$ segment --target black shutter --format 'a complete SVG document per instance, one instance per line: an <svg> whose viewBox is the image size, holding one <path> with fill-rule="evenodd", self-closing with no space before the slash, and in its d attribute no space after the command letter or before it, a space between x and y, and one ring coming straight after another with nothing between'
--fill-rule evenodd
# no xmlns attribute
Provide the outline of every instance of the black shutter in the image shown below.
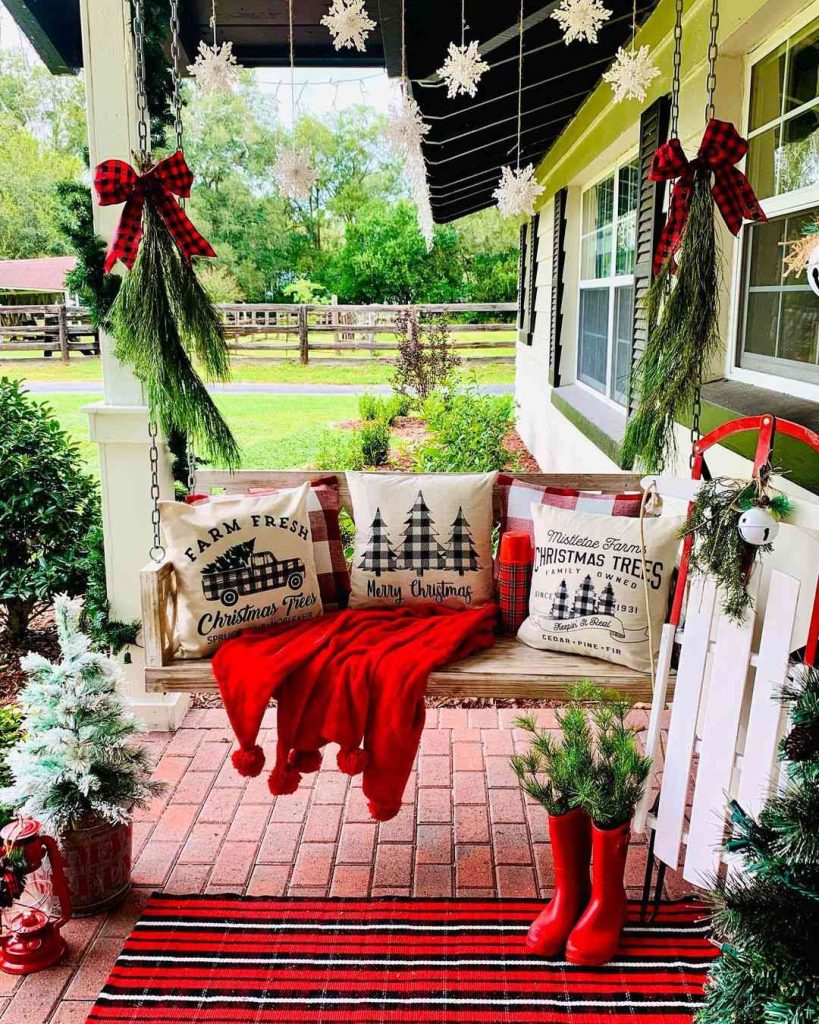
<svg viewBox="0 0 819 1024"><path fill-rule="evenodd" d="M526 272L527 232L526 225L522 223L519 233L518 296L518 309L517 324L519 340L522 340L522 333L525 329L525 314L527 306L526 292L527 288L527 277Z"/></svg>
<svg viewBox="0 0 819 1024"><path fill-rule="evenodd" d="M663 203L665 191L665 184L649 181L649 174L656 149L667 139L669 122L670 98L666 96L660 98L643 112L640 122L639 161L640 177L636 240L634 318L632 352L632 369L645 348L647 340L647 324L643 308L643 302L652 279L652 262L655 248L664 224ZM629 385L629 413L634 411L631 389Z"/></svg>
<svg viewBox="0 0 819 1024"><path fill-rule="evenodd" d="M526 298L526 336L524 340L527 345L532 345L535 330L536 318L537 286L537 270L539 235L539 224L540 214L536 213L530 220L529 225L528 262L528 286Z"/></svg>
<svg viewBox="0 0 819 1024"><path fill-rule="evenodd" d="M550 339L549 383L555 387L560 387L561 335L563 318L562 307L564 287L567 188L556 192L554 199L554 219L552 265L552 281Z"/></svg>

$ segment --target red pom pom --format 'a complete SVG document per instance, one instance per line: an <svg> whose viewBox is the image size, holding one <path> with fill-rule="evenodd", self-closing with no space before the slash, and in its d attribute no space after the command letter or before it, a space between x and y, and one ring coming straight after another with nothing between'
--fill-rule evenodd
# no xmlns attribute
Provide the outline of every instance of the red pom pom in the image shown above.
<svg viewBox="0 0 819 1024"><path fill-rule="evenodd" d="M265 757L263 750L259 745L255 745L248 749L240 749L233 752L232 757L232 761L234 766L240 775L248 777L255 777L259 775L264 767Z"/></svg>
<svg viewBox="0 0 819 1024"><path fill-rule="evenodd" d="M369 760L368 753L364 750L360 748L348 750L340 750L337 756L337 764L340 771L351 776L354 776L363 772L367 765Z"/></svg>
<svg viewBox="0 0 819 1024"><path fill-rule="evenodd" d="M289 766L303 773L312 773L316 772L320 769L322 762L322 751L316 750L291 751L288 760Z"/></svg>
<svg viewBox="0 0 819 1024"><path fill-rule="evenodd" d="M377 821L388 821L395 817L399 812L401 808L401 804L393 806L378 804L372 801L368 801L368 807L372 818Z"/></svg>
<svg viewBox="0 0 819 1024"><path fill-rule="evenodd" d="M270 791L272 795L286 795L294 793L298 788L301 778L301 774L296 770L278 764L269 776L268 785Z"/></svg>

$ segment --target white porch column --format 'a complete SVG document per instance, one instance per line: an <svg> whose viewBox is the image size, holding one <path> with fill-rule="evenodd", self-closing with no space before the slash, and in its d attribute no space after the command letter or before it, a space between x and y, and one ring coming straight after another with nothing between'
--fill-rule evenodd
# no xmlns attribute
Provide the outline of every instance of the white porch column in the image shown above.
<svg viewBox="0 0 819 1024"><path fill-rule="evenodd" d="M87 407L91 438L99 444L102 504L108 593L114 617L128 622L140 617L139 570L149 559L148 553L152 543L148 422L140 385L129 369L115 358L112 339L101 332L100 341L105 400ZM80 0L90 162L92 169L101 159L118 158L131 162L138 146L133 47L130 28L130 9L127 0ZM142 648L132 647L123 690L135 714L151 729L176 729L189 705L187 694L162 695L145 692ZM95 224L101 236L110 240L121 213L121 206L101 208L95 204ZM163 498L172 496L173 486L165 445L160 446L160 487Z"/></svg>

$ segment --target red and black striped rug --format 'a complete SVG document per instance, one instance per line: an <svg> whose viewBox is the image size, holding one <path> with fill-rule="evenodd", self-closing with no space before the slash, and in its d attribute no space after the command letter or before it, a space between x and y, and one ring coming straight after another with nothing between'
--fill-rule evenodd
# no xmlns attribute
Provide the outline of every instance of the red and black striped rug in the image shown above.
<svg viewBox="0 0 819 1024"><path fill-rule="evenodd" d="M616 959L605 967L592 969L523 954L524 933L543 904L529 900L334 899L179 896L155 894L128 940L88 1020L100 1024L172 1024L295 1022L302 1024L379 1024L385 1022L518 1024L553 1021L582 1024L600 1021L689 1024L702 999L705 977L716 950L707 940L701 905L664 905L652 925L641 925L634 905Z"/></svg>

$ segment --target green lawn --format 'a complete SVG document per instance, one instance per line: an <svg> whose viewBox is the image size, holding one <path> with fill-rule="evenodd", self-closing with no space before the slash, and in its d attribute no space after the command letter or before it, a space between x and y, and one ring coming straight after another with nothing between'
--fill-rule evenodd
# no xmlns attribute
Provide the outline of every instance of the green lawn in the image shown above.
<svg viewBox="0 0 819 1024"><path fill-rule="evenodd" d="M353 396L243 395L217 395L217 402L234 432L242 450L244 468L284 469L304 467L313 461L322 433L334 423L355 418L357 414L357 399ZM97 448L88 438L88 421L82 407L100 399L98 394L55 394L44 398L57 414L64 428L81 444L84 456L93 472L98 473Z"/></svg>

